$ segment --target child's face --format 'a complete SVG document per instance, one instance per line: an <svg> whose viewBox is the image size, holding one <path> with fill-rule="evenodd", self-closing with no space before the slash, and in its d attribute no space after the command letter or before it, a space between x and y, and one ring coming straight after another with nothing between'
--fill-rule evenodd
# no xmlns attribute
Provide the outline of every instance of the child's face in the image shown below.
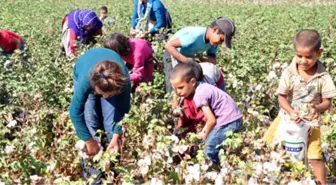
<svg viewBox="0 0 336 185"><path fill-rule="evenodd" d="M210 36L209 41L211 45L220 45L224 42L225 38L224 34L219 34L218 31L219 33L219 28L217 27L213 28L212 29L212 34Z"/></svg>
<svg viewBox="0 0 336 185"><path fill-rule="evenodd" d="M180 77L170 80L171 83L175 89L177 95L179 95L181 97L188 97L192 94L193 94L196 88L196 83L197 83L195 78L193 78L188 82L184 80Z"/></svg>
<svg viewBox="0 0 336 185"><path fill-rule="evenodd" d="M298 66L298 68L304 71L308 71L312 69L315 65L317 61L321 55L322 51L322 49L320 49L317 51L313 50L313 49L297 46L295 50L295 60Z"/></svg>
<svg viewBox="0 0 336 185"><path fill-rule="evenodd" d="M104 10L100 10L100 16L102 17L106 17L107 16L107 12Z"/></svg>
<svg viewBox="0 0 336 185"><path fill-rule="evenodd" d="M93 28L93 25L89 24L90 25L86 25L85 28L84 26L85 30L89 30Z"/></svg>

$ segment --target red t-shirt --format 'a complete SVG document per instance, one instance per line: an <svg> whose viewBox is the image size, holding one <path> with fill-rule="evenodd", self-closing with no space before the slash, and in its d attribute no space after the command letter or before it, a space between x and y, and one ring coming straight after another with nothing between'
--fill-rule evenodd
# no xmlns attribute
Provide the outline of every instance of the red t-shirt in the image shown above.
<svg viewBox="0 0 336 185"><path fill-rule="evenodd" d="M14 37L15 38L17 39L21 42L19 43L23 43L23 39L17 34L13 32L11 32L7 30L0 30L1 37L0 40L0 46L4 52L9 53L13 53L16 48L16 44L12 43Z"/></svg>

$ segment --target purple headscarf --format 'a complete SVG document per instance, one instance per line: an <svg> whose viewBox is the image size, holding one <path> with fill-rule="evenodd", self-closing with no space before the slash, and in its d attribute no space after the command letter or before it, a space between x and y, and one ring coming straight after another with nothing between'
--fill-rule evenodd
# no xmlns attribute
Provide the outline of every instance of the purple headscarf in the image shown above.
<svg viewBox="0 0 336 185"><path fill-rule="evenodd" d="M90 32L95 31L101 28L102 28L103 25L94 11L87 9L83 10L77 9L79 10L74 10L69 13L68 16L68 26L75 32L77 36L80 36L80 42L82 42L84 37L90 34ZM87 25L91 25L94 27L89 31L84 29L85 25L86 27Z"/></svg>

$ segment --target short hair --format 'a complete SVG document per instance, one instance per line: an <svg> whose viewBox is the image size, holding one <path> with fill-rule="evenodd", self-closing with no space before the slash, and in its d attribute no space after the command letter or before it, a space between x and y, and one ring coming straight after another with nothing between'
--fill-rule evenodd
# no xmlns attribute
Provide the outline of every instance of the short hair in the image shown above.
<svg viewBox="0 0 336 185"><path fill-rule="evenodd" d="M119 55L124 56L128 56L131 52L131 47L129 42L129 38L120 33L111 33L104 41L103 46L106 48L113 50L119 54Z"/></svg>
<svg viewBox="0 0 336 185"><path fill-rule="evenodd" d="M128 81L128 79L124 74L121 67L117 62L110 60L104 60L100 62L99 62L95 65L91 71L90 78L90 83L91 87L95 89L97 87L103 92L110 92L117 91L117 94L121 93L126 85Z"/></svg>
<svg viewBox="0 0 336 185"><path fill-rule="evenodd" d="M294 49L296 50L298 46L301 47L312 49L315 51L319 50L321 47L321 38L319 34L316 30L310 29L304 29L297 33L297 34L294 39Z"/></svg>
<svg viewBox="0 0 336 185"><path fill-rule="evenodd" d="M104 10L104 11L108 12L108 10L106 6L102 6L101 5L100 10Z"/></svg>
<svg viewBox="0 0 336 185"><path fill-rule="evenodd" d="M194 78L197 80L198 80L197 71L196 73L193 67L193 66L188 63L186 63L180 62L182 63L178 63L173 69L170 75L170 79L172 80L177 78L181 78L181 80L188 82L190 82L191 79Z"/></svg>
<svg viewBox="0 0 336 185"><path fill-rule="evenodd" d="M198 81L202 81L204 77L202 66L197 62L191 61L193 62L188 62L188 63L191 67L194 72L195 72L196 76L196 80Z"/></svg>

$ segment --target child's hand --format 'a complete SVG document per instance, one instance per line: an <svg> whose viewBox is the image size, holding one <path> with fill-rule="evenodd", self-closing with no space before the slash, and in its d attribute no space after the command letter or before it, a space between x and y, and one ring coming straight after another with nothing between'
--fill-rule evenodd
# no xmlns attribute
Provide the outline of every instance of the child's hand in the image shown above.
<svg viewBox="0 0 336 185"><path fill-rule="evenodd" d="M206 134L205 130L203 130L198 134L199 138L201 138L203 141L207 138L208 134Z"/></svg>
<svg viewBox="0 0 336 185"><path fill-rule="evenodd" d="M108 144L107 150L111 150L115 152L119 152L120 146L119 147L119 142L117 141L112 140L109 145Z"/></svg>
<svg viewBox="0 0 336 185"><path fill-rule="evenodd" d="M100 150L100 148L97 141L92 138L86 141L85 142L86 149L87 151L87 155L89 155L91 157L95 156Z"/></svg>
<svg viewBox="0 0 336 185"><path fill-rule="evenodd" d="M310 115L312 115L312 120L319 120L320 118L320 113L317 108L316 106L318 106L316 104L312 104L311 107L310 111Z"/></svg>
<svg viewBox="0 0 336 185"><path fill-rule="evenodd" d="M131 28L130 31L130 35L134 36L137 35L137 31L133 28Z"/></svg>
<svg viewBox="0 0 336 185"><path fill-rule="evenodd" d="M296 123L299 123L301 120L300 115L298 111L293 111L292 113L291 111L290 118L290 119Z"/></svg>

